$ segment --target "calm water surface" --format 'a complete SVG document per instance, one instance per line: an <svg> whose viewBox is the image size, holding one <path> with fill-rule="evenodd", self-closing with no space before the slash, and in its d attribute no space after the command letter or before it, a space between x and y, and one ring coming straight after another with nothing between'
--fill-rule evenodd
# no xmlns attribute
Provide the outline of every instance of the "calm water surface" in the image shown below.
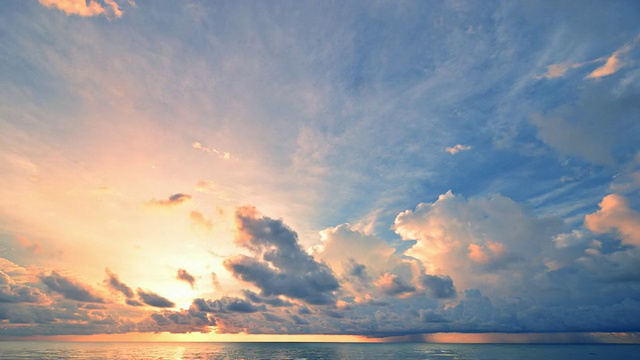
<svg viewBox="0 0 640 360"><path fill-rule="evenodd" d="M97 343L75 342L0 342L0 359L152 359L175 360L198 359L390 359L398 360L427 359L449 360L462 359L504 360L509 359L575 360L606 359L640 359L640 345L525 345L503 344L422 344L400 343L371 344L315 343Z"/></svg>

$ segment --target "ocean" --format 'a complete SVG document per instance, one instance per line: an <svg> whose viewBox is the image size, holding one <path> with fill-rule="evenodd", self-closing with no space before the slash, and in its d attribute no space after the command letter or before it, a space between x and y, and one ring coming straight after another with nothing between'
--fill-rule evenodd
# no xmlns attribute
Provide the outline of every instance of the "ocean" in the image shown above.
<svg viewBox="0 0 640 360"><path fill-rule="evenodd" d="M502 360L523 359L562 360L631 359L640 359L640 345L619 345L581 344L577 345L519 344L453 344L409 343L150 343L131 343L49 342L22 341L18 342L0 342L0 359L34 359L38 360L51 359L97 360L106 359L152 359L175 360L200 359L354 359L388 359L401 360L424 359L451 360L455 359Z"/></svg>

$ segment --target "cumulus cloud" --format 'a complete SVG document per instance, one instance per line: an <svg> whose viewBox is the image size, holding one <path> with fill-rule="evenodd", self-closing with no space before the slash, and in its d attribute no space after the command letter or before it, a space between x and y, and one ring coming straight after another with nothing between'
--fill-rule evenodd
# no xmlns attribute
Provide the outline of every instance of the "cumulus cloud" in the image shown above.
<svg viewBox="0 0 640 360"><path fill-rule="evenodd" d="M473 285L480 285L517 291L519 279L529 272L540 267L542 252L552 246L552 237L562 229L562 223L552 218L538 218L524 207L505 197L498 195L488 198L473 198L468 200L449 191L441 196L433 203L421 203L415 209L402 212L396 217L394 229L404 239L412 239L418 241L404 254L420 259L430 274L449 275L457 287L466 288ZM501 283L507 274L512 286Z"/></svg>
<svg viewBox="0 0 640 360"><path fill-rule="evenodd" d="M615 230L620 234L622 242L629 245L640 246L640 212L634 210L630 208L627 200L622 195L616 194L611 194L604 197L599 204L600 210L592 214L586 215L584 223L585 227L596 234L600 234Z"/></svg>
<svg viewBox="0 0 640 360"><path fill-rule="evenodd" d="M270 298L260 296L254 292L245 289L243 292L245 296L249 300L254 303L263 303L271 306L278 307L288 307L293 306L293 303L289 301L281 299L280 297L268 297Z"/></svg>
<svg viewBox="0 0 640 360"><path fill-rule="evenodd" d="M264 296L275 296L282 295L294 299L299 299L311 304L326 304L334 302L334 291L338 289L339 283L328 266L317 262L300 247L296 233L290 229L281 221L262 216L255 208L247 206L238 209L235 215L238 234L236 240L237 244L250 250L254 256L238 256L225 260L224 266L235 276L258 287Z"/></svg>
<svg viewBox="0 0 640 360"><path fill-rule="evenodd" d="M454 296L456 292L450 277L442 277L449 280L450 290L438 289L433 292L432 287L436 286L435 281L424 281L432 277L439 278L438 276L427 274L425 266L416 258L399 253L383 239L373 235L368 235L354 229L349 224L344 224L331 228L326 229L321 232L322 242L313 248L313 255L324 261L340 276L342 292L355 297L355 301L359 303L376 304L386 304L386 297L428 296L434 299L439 299ZM448 291L447 296L443 294Z"/></svg>
<svg viewBox="0 0 640 360"><path fill-rule="evenodd" d="M103 0L104 5L100 2L96 0L39 0L40 4L49 8L56 8L68 15L75 15L85 17L89 17L101 15L109 17L121 17L123 13L118 4L113 0Z"/></svg>
<svg viewBox="0 0 640 360"><path fill-rule="evenodd" d="M416 291L416 288L408 283L398 275L390 273L385 273L378 278L374 283L374 285L382 289L386 294L394 296L409 293Z"/></svg>
<svg viewBox="0 0 640 360"><path fill-rule="evenodd" d="M255 306L249 302L243 299L235 297L224 296L224 297L214 300L207 300L200 298L194 299L191 308L196 309L197 311L209 313L225 313L229 312L252 313L267 309L263 306Z"/></svg>
<svg viewBox="0 0 640 360"><path fill-rule="evenodd" d="M48 301L48 297L39 290L39 289L21 284L17 284L9 275L0 270L0 303L44 303Z"/></svg>
<svg viewBox="0 0 640 360"><path fill-rule="evenodd" d="M427 290L428 294L432 297L438 299L456 298L456 290L453 283L451 277L444 275L437 276L426 274L422 276L421 281Z"/></svg>
<svg viewBox="0 0 640 360"><path fill-rule="evenodd" d="M206 333L210 332L212 327L217 325L215 318L206 312L197 311L191 308L187 310L158 312L150 315L143 321L141 321L135 325L136 331L145 332L157 332L186 333L197 332Z"/></svg>
<svg viewBox="0 0 640 360"><path fill-rule="evenodd" d="M445 151L452 155L463 151L467 151L471 149L472 147L468 145L457 144L456 146L450 147L445 148Z"/></svg>
<svg viewBox="0 0 640 360"><path fill-rule="evenodd" d="M177 275L176 279L188 283L191 287L193 289L195 285L196 280L195 277L190 274L184 269L179 269Z"/></svg>
<svg viewBox="0 0 640 360"><path fill-rule="evenodd" d="M62 295L66 299L79 301L82 302L105 303L107 301L93 289L89 286L81 283L76 280L66 277L54 271L47 275L41 275L40 280L51 290Z"/></svg>
<svg viewBox="0 0 640 360"><path fill-rule="evenodd" d="M149 291L145 291L141 289L137 289L137 294L139 298L144 304L155 307L162 308L171 308L175 307L175 303L155 293Z"/></svg>
<svg viewBox="0 0 640 360"><path fill-rule="evenodd" d="M165 207L169 207L181 204L188 200L189 200L193 197L192 196L188 194L176 193L178 194L171 195L168 199L158 200L154 199L149 201L148 204L156 206Z"/></svg>

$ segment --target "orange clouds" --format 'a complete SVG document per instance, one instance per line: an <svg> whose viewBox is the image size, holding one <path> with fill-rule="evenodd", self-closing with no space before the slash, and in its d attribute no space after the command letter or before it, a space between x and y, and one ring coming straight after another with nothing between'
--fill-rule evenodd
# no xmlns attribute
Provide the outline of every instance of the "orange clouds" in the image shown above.
<svg viewBox="0 0 640 360"><path fill-rule="evenodd" d="M505 250L503 244L486 240L484 244L469 244L468 248L469 252L468 257L472 260L479 263L488 263L500 257L504 254Z"/></svg>
<svg viewBox="0 0 640 360"><path fill-rule="evenodd" d="M113 0L104 0L104 6L95 0L89 0L88 2L85 0L39 0L42 5L49 8L56 8L64 12L68 15L76 15L84 17L89 17L101 15L110 16L121 17L123 13L118 4Z"/></svg>
<svg viewBox="0 0 640 360"><path fill-rule="evenodd" d="M597 212L585 216L584 226L588 229L597 234L604 233L612 230L616 230L620 233L622 242L631 245L640 246L640 213L630 208L627 201L623 196L616 194L606 195L599 204L600 208Z"/></svg>

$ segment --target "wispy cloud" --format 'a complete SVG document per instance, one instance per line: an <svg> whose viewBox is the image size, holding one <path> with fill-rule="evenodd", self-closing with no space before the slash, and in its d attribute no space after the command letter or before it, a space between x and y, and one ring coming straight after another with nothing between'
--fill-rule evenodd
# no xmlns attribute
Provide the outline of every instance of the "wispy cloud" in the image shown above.
<svg viewBox="0 0 640 360"><path fill-rule="evenodd" d="M213 222L209 219L205 218L205 216L200 212L195 210L190 213L189 217L193 225L204 229L209 231L212 230L213 226Z"/></svg>
<svg viewBox="0 0 640 360"><path fill-rule="evenodd" d="M108 17L121 17L123 13L118 4L113 0L104 0L104 6L99 1L93 0L39 0L40 3L46 7L51 8L56 8L64 12L68 15L75 15L85 17L89 17L101 15Z"/></svg>
<svg viewBox="0 0 640 360"><path fill-rule="evenodd" d="M635 47L640 40L640 35L633 40L629 43L623 46L617 50L610 56L606 58L606 62L600 67L596 69L585 77L588 79L596 79L614 74L621 68L625 65L623 61L620 60L620 57Z"/></svg>
<svg viewBox="0 0 640 360"><path fill-rule="evenodd" d="M584 79L596 79L612 75L622 68L626 64L619 58L623 55L633 49L640 40L640 35L633 40L615 51L614 53L607 57L601 57L588 61L573 63L563 63L548 65L547 68L547 72L543 75L537 76L537 78L545 78L550 79L562 77L570 70L579 68L596 63L600 63L604 62L604 64L591 72Z"/></svg>
<svg viewBox="0 0 640 360"><path fill-rule="evenodd" d="M473 148L469 145L467 145L457 144L456 146L450 147L445 148L445 151L452 155L455 154L459 153L459 152L471 150Z"/></svg>
<svg viewBox="0 0 640 360"><path fill-rule="evenodd" d="M155 199L148 201L149 206L150 205L164 207L169 207L179 205L192 198L189 194L179 193L172 195L167 199L159 200Z"/></svg>
<svg viewBox="0 0 640 360"><path fill-rule="evenodd" d="M229 160L233 158L231 153L230 152L222 151L216 149L212 147L203 145L199 142L195 142L192 144L192 148L200 150L207 153L213 154L224 160Z"/></svg>

